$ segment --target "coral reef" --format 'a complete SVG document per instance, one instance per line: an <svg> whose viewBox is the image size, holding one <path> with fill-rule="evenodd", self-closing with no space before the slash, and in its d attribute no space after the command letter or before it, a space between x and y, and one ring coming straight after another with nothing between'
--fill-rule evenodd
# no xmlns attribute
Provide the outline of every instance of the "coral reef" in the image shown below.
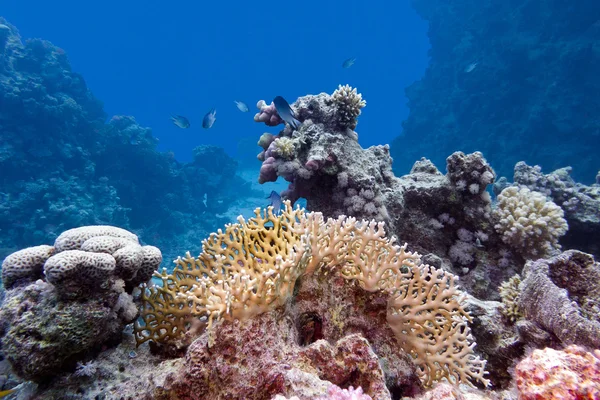
<svg viewBox="0 0 600 400"><path fill-rule="evenodd" d="M72 368L89 353L118 342L124 327L137 317L138 311L131 294L134 287L149 280L162 261L161 251L153 246L141 246L136 235L123 229L110 226L92 226L76 228L62 233L56 240L53 246L40 246L21 250L7 257L3 264L3 283L8 292L0 308L0 333L2 354L10 362L13 369L19 376L37 382L42 382Z"/></svg>
<svg viewBox="0 0 600 400"><path fill-rule="evenodd" d="M540 166L528 166L525 162L520 162L515 165L514 174L514 183L544 194L564 210L564 216L570 228L560 241L565 248L573 248L593 254L598 258L600 254L600 243L596 238L600 236L600 183L593 184L588 186L575 182L571 176L572 168L567 167L556 170L549 174L543 174Z"/></svg>
<svg viewBox="0 0 600 400"><path fill-rule="evenodd" d="M600 76L595 72L600 66L600 54L595 47L600 35L600 10L595 2L587 2L577 7L559 0L525 0L516 7L513 3L490 0L412 0L411 5L428 24L428 35L431 46L428 66L423 77L405 89L410 112L403 124L402 134L390 144L396 174L407 174L415 160L425 156L439 166L447 155L457 150L465 152L482 151L501 176L510 176L514 165L523 159L525 148L528 162L553 170L566 165L575 166L576 180L584 182L594 178L599 168L597 141L600 113L596 94L600 91Z"/></svg>
<svg viewBox="0 0 600 400"><path fill-rule="evenodd" d="M0 259L18 249L52 241L61 231L84 225L116 225L129 229L159 245L169 260L197 244L194 238L208 235L211 226L228 222L215 214L224 212L244 194L250 194L249 184L235 175L236 163L222 149L211 146L202 146L194 150L194 160L189 163L178 163L171 153L156 152L157 140L150 129L139 126L133 117L115 116L105 124L106 117L101 104L88 89L82 76L72 71L65 52L46 41L35 39L22 42L15 27L0 17L0 115L2 138L0 149L1 190L0 197Z"/></svg>
<svg viewBox="0 0 600 400"><path fill-rule="evenodd" d="M377 357L365 339L359 335L351 335L343 338L333 345L323 339L302 347L297 346L297 335L292 319L273 311L244 322L223 323L216 328L214 345L209 342L210 336L205 334L192 343L186 355L185 363L181 370L168 376L163 388L169 395L157 399L177 397L195 399L209 398L214 399L236 398L255 399L269 399L278 394L296 396L302 399L313 399L326 393L331 384L360 386L371 397L381 399L391 398ZM210 384L219 380L220 385Z"/></svg>
<svg viewBox="0 0 600 400"><path fill-rule="evenodd" d="M529 261L524 268L518 304L525 318L532 321L555 337L565 345L574 344L586 346L593 348L600 348L600 265L591 255L574 250L570 250L548 260L542 259L535 261Z"/></svg>
<svg viewBox="0 0 600 400"><path fill-rule="evenodd" d="M594 399L600 398L600 349L589 352L579 346L572 345L560 351L549 348L541 350L536 350L516 366L516 382L519 393L519 399L528 400L561 400Z"/></svg>
<svg viewBox="0 0 600 400"><path fill-rule="evenodd" d="M467 323L470 317L462 308L453 275L421 263L418 254L408 252L385 237L382 223L342 217L325 221L321 213L305 213L300 209L292 209L288 201L280 216L274 216L271 206L263 215L257 208L256 217L246 221L240 217L239 224L232 224L203 242L203 253L195 260L188 256L180 261L173 274L156 274L163 282L162 286L151 286L144 291L143 323L136 324L137 341L173 342L184 337L197 319L207 318L210 335L223 336L210 331L215 321L246 321L286 303L294 291L297 278L303 274L308 276L337 270L341 277L369 292L382 292L388 296L386 319L399 344L414 361L423 385L428 386L443 379L453 382L479 381L485 385L489 382L483 377L485 363L474 354Z"/></svg>
<svg viewBox="0 0 600 400"><path fill-rule="evenodd" d="M510 244L503 247L501 237L492 229L497 222L491 211L492 199L486 188L494 182L495 173L481 153L466 154L459 152L451 154L446 161L448 173L444 176L429 160L423 159L416 162L410 174L396 178L391 170L392 160L387 146L374 146L364 150L357 142L358 134L347 127L340 127L337 107L331 96L323 93L315 96L303 96L293 104L297 117L304 123L296 130L284 129L277 135L263 134L258 143L263 149L258 158L263 161L259 175L259 183L274 181L280 176L291 183L281 196L295 202L299 198L306 198L308 210L317 210L328 217L347 215L362 219L373 219L385 222L389 232L402 241L408 242L422 254L435 254L444 258L436 267L444 267L461 276L468 275L474 277L464 281L465 289L479 297L489 299L499 299L498 286L520 270L521 256L518 248L512 249ZM282 155L280 141L286 144L287 151Z"/></svg>

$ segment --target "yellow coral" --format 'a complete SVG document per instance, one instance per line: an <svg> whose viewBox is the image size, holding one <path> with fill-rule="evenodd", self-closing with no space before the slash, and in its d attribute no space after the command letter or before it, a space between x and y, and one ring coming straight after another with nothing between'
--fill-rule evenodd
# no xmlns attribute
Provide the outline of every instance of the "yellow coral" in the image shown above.
<svg viewBox="0 0 600 400"><path fill-rule="evenodd" d="M172 274L155 274L162 282L162 286L153 286L147 289L142 298L144 305L141 312L142 322L136 326L136 338L139 344L149 340L160 342L168 342L181 339L195 318L206 317L210 327L215 319L246 319L275 308L283 303L291 296L296 279L303 271L307 254L300 237L303 232L304 211L300 209L294 209L287 203L280 216L274 215L270 206L263 214L257 208L255 217L246 221L240 217L237 224L229 224L203 241L203 252L195 259L188 253L175 261L176 266Z"/></svg>
<svg viewBox="0 0 600 400"><path fill-rule="evenodd" d="M385 236L384 224L371 221L360 221L345 216L327 220L319 213L293 209L287 201L281 215L275 216L270 208L262 214L257 208L255 217L246 221L240 217L237 224L228 225L203 242L203 251L197 259L188 255L178 259L173 274L156 274L163 282L162 286L148 287L143 296L142 324L135 325L138 344L148 340L167 342L182 338L194 318L206 317L209 325L220 319L246 319L282 305L292 296L296 280L300 275L332 270L338 271L345 279L357 281L362 288L369 291L384 291L390 295L388 321L401 345L415 360L425 385L444 379L457 383L475 379L487 384L484 374L485 362L475 356L467 323L470 317L462 307L453 275L421 263L419 254L406 251L406 245L399 246Z"/></svg>
<svg viewBox="0 0 600 400"><path fill-rule="evenodd" d="M503 305L501 309L502 314L506 316L510 321L514 322L523 317L521 310L518 304L519 300L521 279L520 275L516 274L507 281L502 283L499 290Z"/></svg>
<svg viewBox="0 0 600 400"><path fill-rule="evenodd" d="M276 154L281 157L289 160L293 159L295 152L295 142L293 139L286 137L280 137L275 140L273 146L274 144L274 149Z"/></svg>

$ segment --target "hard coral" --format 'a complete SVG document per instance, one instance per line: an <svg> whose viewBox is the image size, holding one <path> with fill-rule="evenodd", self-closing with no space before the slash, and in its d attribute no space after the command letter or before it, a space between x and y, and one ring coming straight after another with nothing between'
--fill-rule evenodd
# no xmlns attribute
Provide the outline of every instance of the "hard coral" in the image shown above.
<svg viewBox="0 0 600 400"><path fill-rule="evenodd" d="M88 352L118 341L125 325L131 323L137 316L137 309L131 294L134 286L149 279L162 260L161 251L152 246L141 246L136 235L123 229L109 226L93 226L73 229L60 234L53 246L40 246L16 252L5 260L5 274L9 287L0 311L0 333L3 353L19 376L39 382L55 376L85 357ZM22 282L21 287L14 287L15 282ZM35 282L25 285L32 280L43 277Z"/></svg>
<svg viewBox="0 0 600 400"><path fill-rule="evenodd" d="M275 107L273 103L268 106L264 100L260 100L256 106L260 111L253 117L256 122L264 122L268 126L276 126L284 122L279 116Z"/></svg>
<svg viewBox="0 0 600 400"><path fill-rule="evenodd" d="M241 216L236 224L228 224L223 231L219 230L203 241L203 251L195 260L188 252L184 258L178 258L173 274L167 274L166 269L160 274L154 274L163 281L162 286L150 286L143 294L144 307L140 313L144 323L136 324L136 338L139 344L151 339L156 342L172 342L183 338L190 323L198 318L206 317L210 326L215 319L245 319L270 310L284 303L291 296L296 279L303 270L302 265L305 261L304 251L294 247L301 242L303 211L287 206L278 217L270 207L263 215L256 209L256 216L246 221Z"/></svg>
<svg viewBox="0 0 600 400"><path fill-rule="evenodd" d="M16 283L21 280L30 282L42 277L44 262L54 254L55 250L53 246L41 245L20 250L9 255L2 263L2 283L5 289L10 289Z"/></svg>
<svg viewBox="0 0 600 400"><path fill-rule="evenodd" d="M149 340L164 342L181 340L192 321L205 316L210 324L215 320L245 320L284 304L292 295L298 277L302 274L310 275L319 271L338 270L343 278L357 283L367 291L379 291L390 295L388 320L401 344L414 356L421 369L424 384L428 385L441 379L462 382L473 379L488 383L483 376L485 363L473 354L467 323L468 315L461 306L453 275L420 263L420 255L406 251L406 246L396 246L394 240L386 239L382 223L343 217L325 220L320 213L306 213L299 209L294 210L287 201L280 217L274 216L270 207L263 216L257 208L255 218L228 226L204 241L202 254L196 259L189 257L179 260L173 274L157 274L164 285L146 288L142 297L144 304L142 312L143 323L136 325L136 337L139 343Z"/></svg>
<svg viewBox="0 0 600 400"><path fill-rule="evenodd" d="M572 345L561 351L550 348L534 350L532 354L520 362L515 369L517 387L519 392L519 399L526 400L563 400L596 399L600 398L600 349L589 352L581 347Z"/></svg>
<svg viewBox="0 0 600 400"><path fill-rule="evenodd" d="M546 198L543 194L514 186L511 186L503 190L498 197L498 203L495 214L498 221L495 227L496 231L501 234L504 242L510 245L524 256L534 258L539 256L550 255L559 248L558 239L566 233L568 226L564 218L564 211L554 203Z"/></svg>
<svg viewBox="0 0 600 400"><path fill-rule="evenodd" d="M362 99L362 95L358 93L356 89L348 85L339 85L338 89L335 90L332 95L332 99L337 109L337 115L339 119L340 127L345 128L355 129L357 124L357 118L361 113L361 109L366 106L366 101Z"/></svg>

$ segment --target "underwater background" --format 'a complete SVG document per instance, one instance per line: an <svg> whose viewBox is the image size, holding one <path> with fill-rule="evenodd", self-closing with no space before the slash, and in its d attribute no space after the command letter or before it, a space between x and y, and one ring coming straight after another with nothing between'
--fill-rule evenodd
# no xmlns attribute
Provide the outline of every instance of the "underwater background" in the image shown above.
<svg viewBox="0 0 600 400"><path fill-rule="evenodd" d="M90 3L72 1L28 3L5 0L0 9L0 258L3 262L0 316L0 398L279 398L461 398L438 381L471 385L463 391L476 398L600 398L600 175L600 3L593 1L410 0L393 2L211 3L139 1ZM558 397L555 386L531 389L532 376L556 362L578 377L568 395ZM412 316L407 288L415 286L435 299L415 297L430 311ZM439 333L432 322L444 307L453 309ZM452 349L427 350L440 336ZM339 276L326 285L319 270ZM261 365L246 373L240 365L255 362ZM331 353L346 367L335 369ZM447 368L436 356L455 360ZM306 208L293 212L284 201ZM424 348L405 329L426 342ZM255 207L271 209L255 216ZM222 384L201 386L213 378Z"/></svg>

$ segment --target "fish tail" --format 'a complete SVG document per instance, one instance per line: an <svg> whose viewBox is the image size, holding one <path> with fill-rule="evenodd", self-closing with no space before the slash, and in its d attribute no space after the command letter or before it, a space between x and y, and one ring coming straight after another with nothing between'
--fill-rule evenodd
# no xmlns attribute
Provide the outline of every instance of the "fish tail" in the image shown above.
<svg viewBox="0 0 600 400"><path fill-rule="evenodd" d="M297 130L301 124L301 122L295 118L292 117L292 122L291 124L294 129Z"/></svg>

